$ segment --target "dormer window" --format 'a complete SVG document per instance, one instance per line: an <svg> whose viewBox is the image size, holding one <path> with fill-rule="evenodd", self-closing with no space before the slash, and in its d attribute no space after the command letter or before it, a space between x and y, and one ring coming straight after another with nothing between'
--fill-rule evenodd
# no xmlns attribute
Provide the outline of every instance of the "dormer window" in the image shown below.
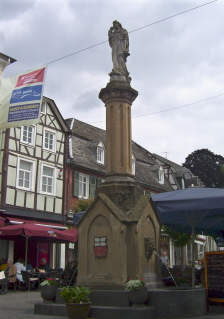
<svg viewBox="0 0 224 319"><path fill-rule="evenodd" d="M160 184L164 184L164 171L162 166L160 166L158 174L159 174L159 182Z"/></svg>
<svg viewBox="0 0 224 319"><path fill-rule="evenodd" d="M132 154L132 174L135 175L135 166L136 160L134 154Z"/></svg>
<svg viewBox="0 0 224 319"><path fill-rule="evenodd" d="M105 148L103 142L100 142L97 147L97 162L101 164L105 164Z"/></svg>

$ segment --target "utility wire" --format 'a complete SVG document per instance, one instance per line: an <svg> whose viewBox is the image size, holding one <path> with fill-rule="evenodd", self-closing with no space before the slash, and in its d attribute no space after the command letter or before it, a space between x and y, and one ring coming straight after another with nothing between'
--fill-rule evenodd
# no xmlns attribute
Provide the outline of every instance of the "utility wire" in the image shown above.
<svg viewBox="0 0 224 319"><path fill-rule="evenodd" d="M157 21L147 25L131 31L128 33L131 33L142 29L153 25L167 20L182 14L192 11L199 8L210 4L219 0L214 0L210 2L209 2L193 8L189 9L174 15L168 17Z"/></svg>
<svg viewBox="0 0 224 319"><path fill-rule="evenodd" d="M191 103L176 107L164 110L162 110L160 111L147 114L134 116L133 118L142 117L156 114L170 111L181 108L193 105L209 100L219 97L224 95L224 94L222 94L215 96L211 97L201 100Z"/></svg>
<svg viewBox="0 0 224 319"><path fill-rule="evenodd" d="M151 26L162 22L175 17L179 15L181 15L188 12L195 10L199 8L210 4L216 2L220 0L214 0L196 7L194 7L190 9L184 11L168 17L157 21L147 25L131 31L128 33L132 33ZM82 52L88 50L92 48L108 42L108 40L104 41L94 45L88 47L75 52L65 56L52 61L47 63L47 64L51 64L53 63L61 60L71 56Z"/></svg>
<svg viewBox="0 0 224 319"><path fill-rule="evenodd" d="M155 112L141 115L134 116L131 118L143 117L152 115L161 113L170 111L181 108L193 105L209 100L219 97L224 95L224 93L216 96L211 97L201 100L187 104L181 106L175 107L168 109ZM106 122L104 121L98 121L94 122L87 122L90 123L95 123Z"/></svg>

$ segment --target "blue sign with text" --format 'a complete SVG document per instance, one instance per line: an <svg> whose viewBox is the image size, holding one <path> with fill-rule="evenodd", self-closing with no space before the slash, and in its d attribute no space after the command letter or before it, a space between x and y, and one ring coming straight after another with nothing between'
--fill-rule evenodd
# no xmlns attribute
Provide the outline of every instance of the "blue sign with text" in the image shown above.
<svg viewBox="0 0 224 319"><path fill-rule="evenodd" d="M33 101L42 99L41 98L42 90L43 85L35 85L37 86L24 87L19 89L13 90L12 95L10 100L10 104L25 102Z"/></svg>
<svg viewBox="0 0 224 319"><path fill-rule="evenodd" d="M8 122L21 121L33 119L37 119L39 114L40 104L41 103L36 103L34 104L28 104L16 106L13 106L9 108L8 118Z"/></svg>

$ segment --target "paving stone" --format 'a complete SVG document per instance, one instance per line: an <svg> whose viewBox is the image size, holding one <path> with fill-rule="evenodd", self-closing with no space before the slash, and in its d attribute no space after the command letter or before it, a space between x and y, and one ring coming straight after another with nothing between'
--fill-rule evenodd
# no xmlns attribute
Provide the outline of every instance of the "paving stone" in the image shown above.
<svg viewBox="0 0 224 319"><path fill-rule="evenodd" d="M65 319L68 317L62 316L58 316L40 315L34 314L34 304L37 303L42 302L42 299L40 295L40 292L34 291L29 292L25 291L19 291L15 292L10 290L8 294L0 295L0 318L3 319L15 318L18 319ZM205 316L195 317L190 319L220 319L224 318L224 307L216 307L212 306L210 310L211 312Z"/></svg>

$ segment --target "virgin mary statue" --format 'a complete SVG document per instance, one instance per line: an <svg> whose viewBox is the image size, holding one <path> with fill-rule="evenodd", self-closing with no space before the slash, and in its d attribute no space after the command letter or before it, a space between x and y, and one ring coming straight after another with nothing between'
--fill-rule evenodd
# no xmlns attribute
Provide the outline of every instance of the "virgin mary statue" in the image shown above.
<svg viewBox="0 0 224 319"><path fill-rule="evenodd" d="M121 23L115 20L113 23L113 25L108 32L109 40L109 45L111 46L112 50L112 56L113 68L111 73L109 74L110 76L115 75L120 75L125 76L128 82L130 82L129 73L126 66L126 60L129 55L129 39L127 30L122 28L122 27Z"/></svg>

